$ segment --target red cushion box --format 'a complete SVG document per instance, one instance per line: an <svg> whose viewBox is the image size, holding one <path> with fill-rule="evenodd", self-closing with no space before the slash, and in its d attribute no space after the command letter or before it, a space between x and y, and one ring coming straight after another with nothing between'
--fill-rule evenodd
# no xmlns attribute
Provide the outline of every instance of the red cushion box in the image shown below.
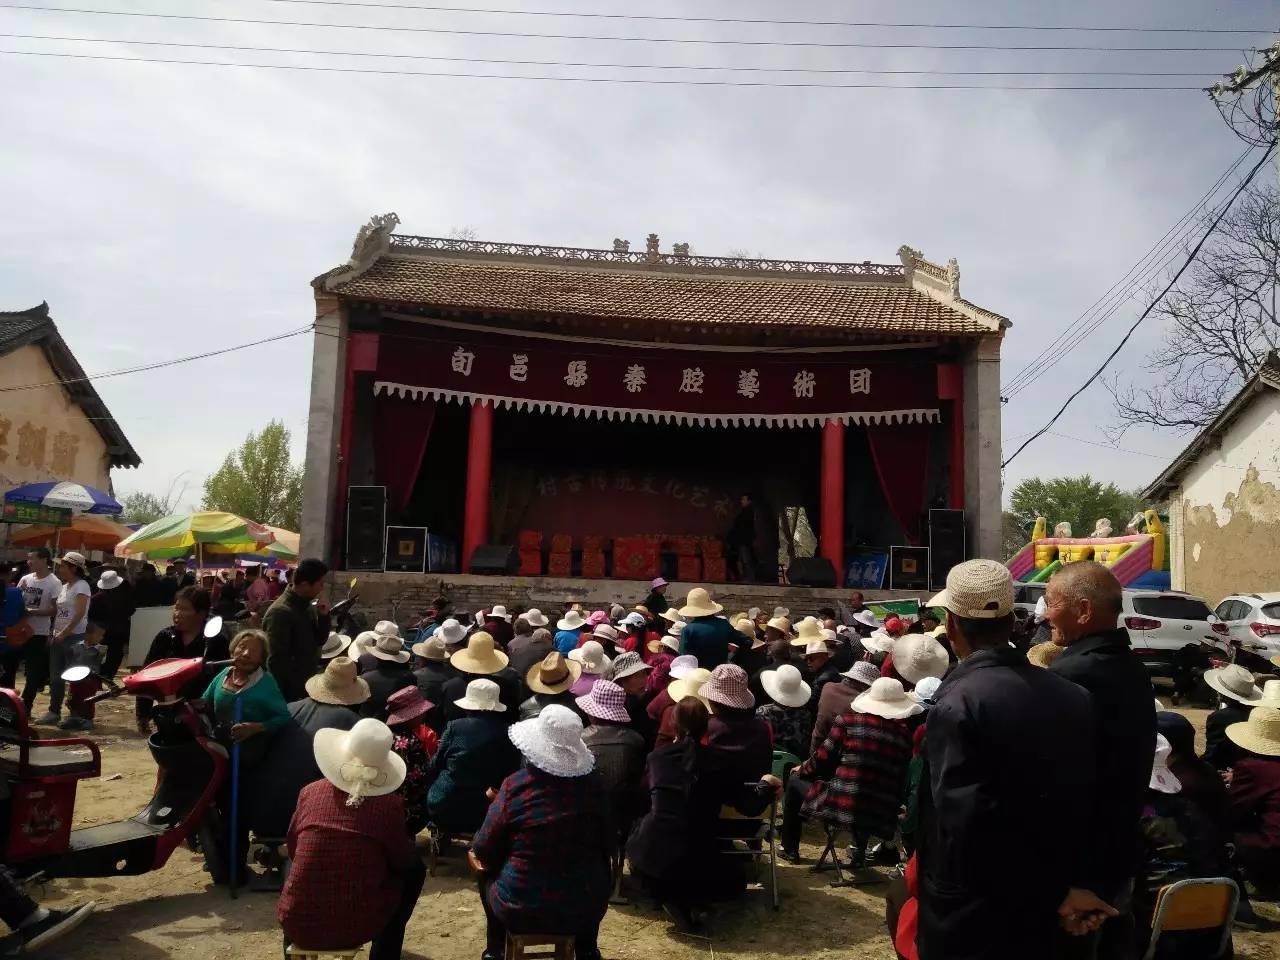
<svg viewBox="0 0 1280 960"><path fill-rule="evenodd" d="M724 555L724 546L722 541L716 538L705 538L702 542L702 556L705 558L722 558Z"/></svg>
<svg viewBox="0 0 1280 960"><path fill-rule="evenodd" d="M587 535L582 538L582 549L584 554L601 552L606 549L607 541L607 537L596 535Z"/></svg>
<svg viewBox="0 0 1280 960"><path fill-rule="evenodd" d="M647 537L624 537L614 539L613 558L614 564L613 575L618 578L629 579L650 579L657 576L660 569L658 543L655 539Z"/></svg>
<svg viewBox="0 0 1280 960"><path fill-rule="evenodd" d="M518 533L518 547L521 551L532 550L540 550L542 546L543 534L539 531L523 530Z"/></svg>
<svg viewBox="0 0 1280 960"><path fill-rule="evenodd" d="M713 583L722 583L727 582L726 569L726 560L722 557L706 557L703 562L703 578L706 582Z"/></svg>
<svg viewBox="0 0 1280 960"><path fill-rule="evenodd" d="M571 575L572 565L572 555L568 552L554 552L549 555L548 562L547 575L559 577L567 577Z"/></svg>
<svg viewBox="0 0 1280 960"><path fill-rule="evenodd" d="M581 563L581 574L584 578L603 579L605 575L605 553L601 550L589 552L583 551Z"/></svg>
<svg viewBox="0 0 1280 960"><path fill-rule="evenodd" d="M520 576L539 576L542 572L542 560L541 549L521 549L519 553L520 562L519 571Z"/></svg>
<svg viewBox="0 0 1280 960"><path fill-rule="evenodd" d="M572 535L562 533L558 533L551 536L551 551L558 554L562 553L566 554L572 552Z"/></svg>

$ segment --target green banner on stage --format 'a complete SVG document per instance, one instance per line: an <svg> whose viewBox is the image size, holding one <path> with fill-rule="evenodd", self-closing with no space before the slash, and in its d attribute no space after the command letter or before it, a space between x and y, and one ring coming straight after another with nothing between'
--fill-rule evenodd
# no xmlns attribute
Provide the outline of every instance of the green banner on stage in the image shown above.
<svg viewBox="0 0 1280 960"><path fill-rule="evenodd" d="M71 521L72 512L69 508L53 507L37 504L14 502L4 502L0 522L20 524L44 524L58 526L68 526Z"/></svg>
<svg viewBox="0 0 1280 960"><path fill-rule="evenodd" d="M883 620L889 616L909 617L916 620L922 603L916 597L907 599L874 601L867 604L868 608L879 618Z"/></svg>

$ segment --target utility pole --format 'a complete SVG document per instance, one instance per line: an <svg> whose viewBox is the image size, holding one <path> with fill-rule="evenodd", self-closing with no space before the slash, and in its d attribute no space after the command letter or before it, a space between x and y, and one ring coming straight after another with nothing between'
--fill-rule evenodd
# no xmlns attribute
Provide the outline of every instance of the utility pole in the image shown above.
<svg viewBox="0 0 1280 960"><path fill-rule="evenodd" d="M1260 50L1261 62L1253 67L1242 65L1206 91L1225 119L1241 139L1259 146L1270 145L1280 134L1280 40ZM1280 176L1280 151L1277 155L1277 171ZM1242 122L1252 129L1241 129Z"/></svg>

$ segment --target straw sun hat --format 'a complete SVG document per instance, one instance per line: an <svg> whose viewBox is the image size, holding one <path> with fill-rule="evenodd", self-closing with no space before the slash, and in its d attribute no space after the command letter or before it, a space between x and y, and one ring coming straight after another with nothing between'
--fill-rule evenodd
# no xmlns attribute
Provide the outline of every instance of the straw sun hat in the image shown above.
<svg viewBox="0 0 1280 960"><path fill-rule="evenodd" d="M355 661L345 656L337 656L330 660L323 672L314 675L305 682L305 691L310 698L320 703L335 705L352 706L361 704L370 698L370 690L366 681L358 676Z"/></svg>
<svg viewBox="0 0 1280 960"><path fill-rule="evenodd" d="M958 617L973 619L997 619L1012 613L1014 592L1012 577L1006 565L988 559L973 559L954 566L947 575L946 587L927 602L927 607L942 607Z"/></svg>
<svg viewBox="0 0 1280 960"><path fill-rule="evenodd" d="M1259 706L1252 710L1247 720L1227 726L1225 733L1232 742L1252 753L1273 757L1280 757L1280 709L1266 706Z"/></svg>
<svg viewBox="0 0 1280 960"><path fill-rule="evenodd" d="M823 642L821 627L816 618L806 617L796 624L795 635L791 640L791 645L799 647L806 647L812 641Z"/></svg>
<svg viewBox="0 0 1280 960"><path fill-rule="evenodd" d="M710 671L700 667L695 667L669 684L667 691L673 702L677 703L687 697L697 696L710 709L709 702L704 693L704 687L710 680L712 675Z"/></svg>
<svg viewBox="0 0 1280 960"><path fill-rule="evenodd" d="M709 592L704 588L699 587L691 590L687 596L685 605L679 611L681 616L687 618L713 616L722 612L724 608L713 600Z"/></svg>
<svg viewBox="0 0 1280 960"><path fill-rule="evenodd" d="M549 695L561 693L571 688L581 677L581 664L567 659L558 652L552 651L545 656L542 661L530 668L526 675L526 682L531 692Z"/></svg>
<svg viewBox="0 0 1280 960"><path fill-rule="evenodd" d="M386 795L396 791L404 781L407 771L405 761L391 750L395 738L388 726L375 718L365 718L358 721L350 731L328 728L317 730L313 742L313 751L320 773L341 791L348 794L347 806L359 806L365 797Z"/></svg>
<svg viewBox="0 0 1280 960"><path fill-rule="evenodd" d="M552 775L569 778L585 776L595 768L595 757L582 739L582 721L571 709L559 704L547 704L536 717L513 724L508 731L509 738L530 764Z"/></svg>
<svg viewBox="0 0 1280 960"><path fill-rule="evenodd" d="M469 639L466 647L452 654L449 663L461 672L467 674L488 675L498 673L508 665L509 659L506 654L496 649L493 637L487 632L477 631Z"/></svg>
<svg viewBox="0 0 1280 960"><path fill-rule="evenodd" d="M426 640L414 644L411 649L413 654L425 660L440 662L448 660L449 656L444 639L434 635Z"/></svg>
<svg viewBox="0 0 1280 960"><path fill-rule="evenodd" d="M908 634L896 639L892 649L893 668L906 680L913 685L928 677L942 678L949 665L949 658L945 648L936 640L923 634Z"/></svg>

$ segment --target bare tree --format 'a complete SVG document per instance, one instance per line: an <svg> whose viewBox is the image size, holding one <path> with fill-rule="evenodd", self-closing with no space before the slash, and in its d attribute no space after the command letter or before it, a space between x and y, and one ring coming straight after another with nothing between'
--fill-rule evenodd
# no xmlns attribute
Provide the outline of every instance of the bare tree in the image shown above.
<svg viewBox="0 0 1280 960"><path fill-rule="evenodd" d="M1157 306L1152 315L1166 321L1162 345L1147 357L1145 368L1155 383L1151 386L1138 385L1117 375L1108 384L1116 405L1117 426L1110 431L1113 441L1130 426L1139 424L1187 432L1205 427L1258 367L1269 351L1280 344L1280 317L1277 313L1277 291L1280 286L1280 198L1275 187L1254 185L1245 191L1177 287Z"/></svg>
<svg viewBox="0 0 1280 960"><path fill-rule="evenodd" d="M448 232L447 237L451 239L466 241L473 241L478 239L477 231L472 226L452 226Z"/></svg>

